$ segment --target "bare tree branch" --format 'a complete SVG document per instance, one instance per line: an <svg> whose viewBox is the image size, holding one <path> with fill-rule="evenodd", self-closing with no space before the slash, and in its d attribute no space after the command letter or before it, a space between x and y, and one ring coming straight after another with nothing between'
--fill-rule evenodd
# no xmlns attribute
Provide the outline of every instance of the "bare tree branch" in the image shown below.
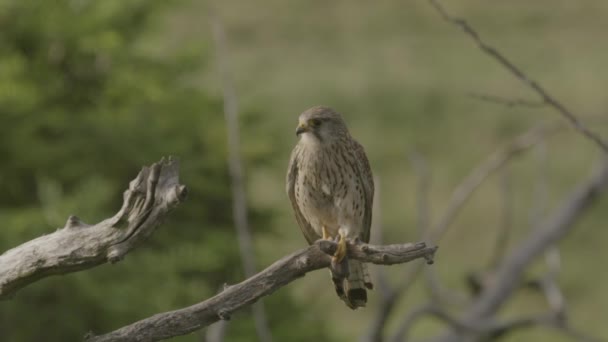
<svg viewBox="0 0 608 342"><path fill-rule="evenodd" d="M438 242L446 232L449 227L454 221L457 215L481 184L492 174L503 167L514 157L538 143L542 141L546 136L557 131L561 127L558 125L541 125L533 128L517 137L506 145L500 148L473 169L453 191L447 208L441 216L432 233L432 241Z"/></svg>
<svg viewBox="0 0 608 342"><path fill-rule="evenodd" d="M228 324L229 320L222 320L210 325L202 335L205 342L223 342L225 338ZM219 292L223 291L229 286L225 283Z"/></svg>
<svg viewBox="0 0 608 342"><path fill-rule="evenodd" d="M440 216L438 222L431 231L427 233L425 238L435 242L440 240L454 221L460 211L478 188L488 177L508 163L511 159L543 140L546 136L559 130L562 126L555 124L548 124L535 127L517 137L507 144L499 149L475 167L456 187L450 197L447 208ZM407 270L401 283L394 287L384 291L383 301L385 304L381 305L363 341L375 342L382 341L383 330L395 305L403 293L407 292L414 283L422 268L422 264L412 264Z"/></svg>
<svg viewBox="0 0 608 342"><path fill-rule="evenodd" d="M486 288L463 316L463 322L480 322L491 319L494 315L510 297L519 284L522 274L532 261L573 229L575 223L608 188L608 163L604 162L601 168L595 172L590 178L578 186L549 217L548 217L506 257L496 273L496 277L491 286ZM441 337L441 341L460 341L459 335L456 333Z"/></svg>
<svg viewBox="0 0 608 342"><path fill-rule="evenodd" d="M425 242L430 238L430 214L429 195L431 183L431 176L427 161L419 152L413 150L408 154L408 158L416 175L417 180L416 189L416 212L418 236ZM429 268L426 268L425 277L427 287L433 300L439 301L441 296L441 289L435 272Z"/></svg>
<svg viewBox="0 0 608 342"><path fill-rule="evenodd" d="M408 341L408 335L414 324L417 320L427 315L435 317L446 324L452 329L464 335L473 336L477 336L479 341L495 341L508 335L518 330L536 326L541 326L558 331L563 334L582 342L600 342L602 340L576 330L571 327L558 316L554 315L553 313L533 315L504 321L497 321L493 319L480 321L462 321L450 314L446 311L435 304L428 304L411 311L400 326L397 332L390 341L397 342Z"/></svg>
<svg viewBox="0 0 608 342"><path fill-rule="evenodd" d="M478 303L472 311L471 316L480 316L485 317L495 312L502 304L507 296L514 288L524 269L531 261L554 243L562 238L574 227L574 223L583 215L606 189L608 182L608 164L604 163L601 169L589 179L577 187L553 213L524 241L507 257L498 274L495 286L482 295Z"/></svg>
<svg viewBox="0 0 608 342"><path fill-rule="evenodd" d="M512 159L535 145L544 141L547 136L560 130L562 126L558 124L541 124L525 132L497 150L480 163L459 183L451 194L447 208L440 216L438 222L435 226L431 236L431 241L438 242L444 235L455 220L459 213L475 192L491 175L505 167ZM478 274L473 274L471 280L473 285L484 285L483 277L489 274L483 273ZM420 268L412 270L412 274L408 281L412 282L415 280ZM413 269L417 265L412 265Z"/></svg>
<svg viewBox="0 0 608 342"><path fill-rule="evenodd" d="M430 241L430 203L429 196L431 184L431 172L426 160L421 154L416 151L412 151L409 155L409 159L413 169L417 177L416 193L417 205L417 224L419 237L424 241ZM442 302L451 303L462 303L464 299L463 295L442 286L435 268L425 268L425 272L426 286L429 291L432 302L438 303Z"/></svg>
<svg viewBox="0 0 608 342"><path fill-rule="evenodd" d="M559 247L555 244L548 248L544 255L547 268L546 274L535 283L544 295L551 311L556 317L560 317L564 321L567 317L567 311L566 300L558 284L558 278L561 268L561 259ZM535 190L534 206L531 215L531 227L537 226L540 222L546 211L549 195L549 188L547 180L549 170L547 156L547 144L545 142L538 144L536 150L536 158L538 161L538 172Z"/></svg>
<svg viewBox="0 0 608 342"><path fill-rule="evenodd" d="M233 210L234 223L236 228L242 262L246 277L250 277L256 273L255 253L253 243L253 239L249 225L247 214L248 208L246 197L243 168L240 151L240 133L238 117L238 103L236 93L229 70L226 64L227 53L225 32L222 23L217 15L211 15L213 34L216 47L217 62L222 80L222 89L224 104L224 113L227 127L228 145L228 157L231 182ZM260 341L265 342L272 342L272 336L263 303L259 301L252 306L253 316L257 333ZM221 324L225 330L225 324Z"/></svg>
<svg viewBox="0 0 608 342"><path fill-rule="evenodd" d="M458 331L478 333L482 332L483 326L469 325L465 322L461 322L444 310L435 302L433 303L429 303L411 311L405 318L397 331L390 341L393 342L397 342L408 341L408 335L413 326L416 321L424 316L432 316L447 324L453 329Z"/></svg>
<svg viewBox="0 0 608 342"><path fill-rule="evenodd" d="M495 269L503 258L507 250L513 219L513 206L512 201L513 195L511 189L509 167L504 167L501 172L500 183L501 207L501 212L500 221L498 227L498 231L492 256L490 258L488 269Z"/></svg>
<svg viewBox="0 0 608 342"><path fill-rule="evenodd" d="M557 331L580 342L598 342L604 341L576 330L571 327L558 316L552 313L548 314L541 314L518 318L502 322L498 322L488 325L484 334L493 340L506 337L509 334L518 330L536 326L540 326Z"/></svg>
<svg viewBox="0 0 608 342"><path fill-rule="evenodd" d="M484 53L493 58L510 72L518 79L540 96L544 103L555 109L561 115L577 130L587 138L594 142L602 149L604 153L608 153L608 143L602 139L599 135L589 129L579 120L577 116L546 91L540 84L528 76L495 48L487 44L473 28L464 19L452 17L443 7L438 0L429 0L429 2L446 21L462 29L465 34L467 34Z"/></svg>
<svg viewBox="0 0 608 342"><path fill-rule="evenodd" d="M169 211L185 199L186 187L179 184L179 165L177 161L170 158L143 168L124 193L124 202L119 212L114 216L94 225L85 224L77 216L70 216L65 226L50 234L39 237L7 251L0 256L0 299L8 298L27 285L48 276L81 271L108 262L119 262L125 255L153 233L156 228Z"/></svg>
<svg viewBox="0 0 608 342"><path fill-rule="evenodd" d="M156 341L193 332L219 320L228 320L235 311L252 304L262 297L270 294L280 288L312 271L329 266L331 258L337 247L336 243L328 240L319 240L314 244L281 259L259 273L238 284L228 287L224 291L209 299L186 308L158 314L134 323L104 335L96 336L88 336L87 340L91 342L112 341ZM390 265L408 262L418 258L424 258L431 264L437 247L427 247L425 243L409 244L377 245L371 245L360 243L348 243L348 257L366 262L385 265Z"/></svg>
<svg viewBox="0 0 608 342"><path fill-rule="evenodd" d="M538 102L528 100L518 99L511 99L498 96L485 94L475 93L469 93L468 95L472 98L482 101L487 102L503 105L510 108L515 107L519 107L538 108L546 106L545 102Z"/></svg>
<svg viewBox="0 0 608 342"><path fill-rule="evenodd" d="M379 342L383 340L383 331L387 321L401 293L405 290L401 284L408 284L409 275L413 274L412 269L417 273L418 268L416 267L407 271L401 283L395 287L390 285L386 276L382 269L378 270L378 292L380 295L380 302L376 313L373 317L372 321L367 333L362 336L361 342ZM427 204L428 188L430 184L428 169L424 160L416 151L412 151L408 156L415 172L417 175L417 189L416 193L417 205L417 226L419 238L423 240L428 239L428 233L427 228L429 224L428 219L428 208ZM379 211L380 206L379 197L379 179L376 178L374 182L376 185L374 204L373 226L372 233L377 241L382 241L382 235L383 231L382 226L379 222Z"/></svg>

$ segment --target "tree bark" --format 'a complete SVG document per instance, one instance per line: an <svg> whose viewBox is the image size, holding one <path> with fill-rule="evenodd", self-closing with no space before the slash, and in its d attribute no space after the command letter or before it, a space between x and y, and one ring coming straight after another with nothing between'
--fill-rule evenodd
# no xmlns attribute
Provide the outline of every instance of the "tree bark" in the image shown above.
<svg viewBox="0 0 608 342"><path fill-rule="evenodd" d="M336 243L326 240L320 240L311 246L284 257L262 271L238 284L228 287L222 292L200 303L178 310L158 314L131 324L109 333L97 336L88 336L87 341L91 342L114 341L157 341L192 332L207 326L219 320L228 320L235 311L251 305L264 296L268 295L309 272L329 266L331 258L336 248ZM427 247L425 243L376 246L359 243L348 243L348 257L366 262L389 265L408 262L418 258L424 258L431 264L437 247Z"/></svg>
<svg viewBox="0 0 608 342"><path fill-rule="evenodd" d="M143 168L124 193L124 201L121 209L116 215L94 225L86 224L74 215L69 217L65 226L50 234L39 237L7 251L0 256L0 299L10 298L20 289L40 279L53 275L65 274L91 268L107 262L113 263L119 261L143 240L150 236L169 211L185 199L186 187L179 184L179 165L177 161L170 158Z"/></svg>

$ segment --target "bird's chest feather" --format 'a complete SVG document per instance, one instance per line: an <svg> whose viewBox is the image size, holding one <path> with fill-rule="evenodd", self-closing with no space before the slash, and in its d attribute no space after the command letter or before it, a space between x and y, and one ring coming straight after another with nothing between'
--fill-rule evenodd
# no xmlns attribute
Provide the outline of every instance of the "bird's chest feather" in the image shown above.
<svg viewBox="0 0 608 342"><path fill-rule="evenodd" d="M322 235L321 227L325 226L330 235L336 235L338 229L342 226L348 226L357 230L362 220L356 209L361 190L353 179L353 175L337 160L326 157L308 161L301 167L307 171L299 174L295 185L296 199L302 213L318 234Z"/></svg>

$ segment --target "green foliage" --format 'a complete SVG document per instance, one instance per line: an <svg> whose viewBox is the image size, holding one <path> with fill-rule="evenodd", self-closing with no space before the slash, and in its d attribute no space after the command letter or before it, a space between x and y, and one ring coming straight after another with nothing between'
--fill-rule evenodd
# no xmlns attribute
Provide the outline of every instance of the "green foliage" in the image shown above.
<svg viewBox="0 0 608 342"><path fill-rule="evenodd" d="M168 3L161 1L40 1L4 0L0 2L0 214L3 226L0 250L5 250L63 225L68 214L76 214L90 223L112 215L120 207L123 191L142 165L149 164L166 155L176 155L182 160L181 179L189 188L189 197L149 241L117 265L107 265L81 273L47 279L22 290L15 299L0 304L0 330L5 341L77 341L88 331L105 332L153 314L192 304L214 294L223 282L233 283L243 279L232 225L231 202L225 158L225 140L221 102L192 85L191 75L205 68L203 56L187 50L158 54L152 46L165 43L157 35ZM246 340L254 333L251 318L244 312L229 333L236 339ZM282 294L282 301L270 306L270 315L286 306L297 317L296 305L287 294ZM265 148L248 149L247 158L257 162L267 159ZM264 212L252 212L254 225L267 226ZM277 329L278 339L289 334L288 330ZM310 338L322 337L321 330L309 333ZM199 340L195 335L179 340ZM249 114L245 119L255 121L255 115ZM277 318L277 326L284 322Z"/></svg>

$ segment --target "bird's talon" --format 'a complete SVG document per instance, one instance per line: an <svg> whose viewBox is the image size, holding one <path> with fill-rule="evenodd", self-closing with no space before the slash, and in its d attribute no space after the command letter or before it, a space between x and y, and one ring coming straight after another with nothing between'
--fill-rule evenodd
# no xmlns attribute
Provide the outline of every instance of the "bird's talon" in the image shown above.
<svg viewBox="0 0 608 342"><path fill-rule="evenodd" d="M336 252L335 252L333 257L336 261L337 263L341 263L344 258L345 258L347 250L346 239L343 235L339 234L338 237L339 241L338 239L337 245L338 244Z"/></svg>
<svg viewBox="0 0 608 342"><path fill-rule="evenodd" d="M332 238L327 231L327 230L325 226L322 226L322 239L325 240L332 240Z"/></svg>

